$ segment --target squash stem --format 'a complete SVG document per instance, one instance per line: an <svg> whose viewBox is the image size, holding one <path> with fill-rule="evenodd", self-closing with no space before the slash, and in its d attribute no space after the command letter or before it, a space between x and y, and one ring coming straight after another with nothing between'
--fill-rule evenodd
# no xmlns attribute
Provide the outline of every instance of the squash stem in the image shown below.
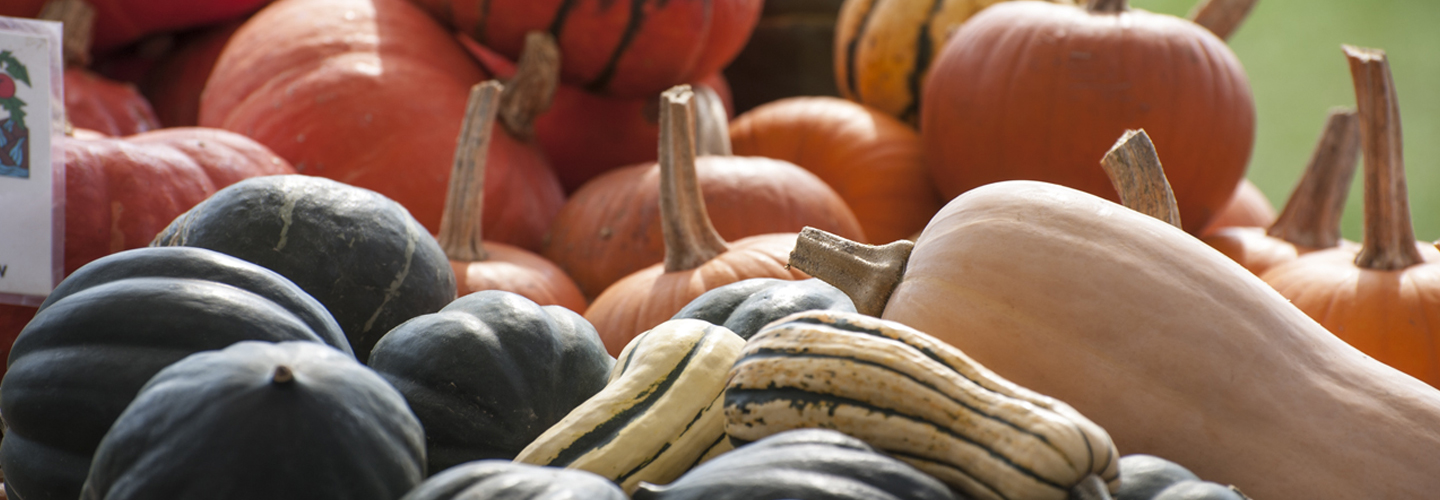
<svg viewBox="0 0 1440 500"><path fill-rule="evenodd" d="M1341 239L1341 218L1358 160L1360 145L1359 121L1353 109L1338 108L1331 111L1326 122L1325 129L1303 174L1276 220L1266 231L1269 236L1281 239L1299 247L1314 249L1334 248Z"/></svg>
<svg viewBox="0 0 1440 500"><path fill-rule="evenodd" d="M1412 226L1404 170L1401 125L1396 95L1386 55L1383 50L1363 48L1345 45L1343 49L1349 63L1355 88L1364 160L1364 226L1362 246L1355 263L1362 268L1377 270L1396 270L1405 268L1423 261L1417 249Z"/></svg>
<svg viewBox="0 0 1440 500"><path fill-rule="evenodd" d="M1092 14L1107 13L1122 13L1129 10L1128 0L1089 0L1086 4L1086 10Z"/></svg>
<svg viewBox="0 0 1440 500"><path fill-rule="evenodd" d="M696 173L695 125L694 121L695 95L689 85L680 85L665 91L661 96L660 118L661 122L658 157L660 169L660 211L665 248L664 268L667 273L694 269L728 250L726 243L714 228L710 220Z"/></svg>
<svg viewBox="0 0 1440 500"><path fill-rule="evenodd" d="M1108 487L1102 478L1095 474L1090 474L1085 477L1071 489L1068 500L1112 500Z"/></svg>
<svg viewBox="0 0 1440 500"><path fill-rule="evenodd" d="M914 242L907 240L900 240L884 245L871 245L855 242L825 231L811 227L806 227L800 232L796 245L789 258L789 265L838 288L851 298L859 313L877 317L881 316L890 297L902 280Z"/></svg>
<svg viewBox="0 0 1440 500"><path fill-rule="evenodd" d="M1124 206L1181 228L1179 212L1174 196L1153 145L1147 134L1142 130L1127 130L1101 160L1101 164L1112 182Z"/></svg>
<svg viewBox="0 0 1440 500"><path fill-rule="evenodd" d="M93 27L96 16L95 8L86 0L50 0L44 4L38 18L43 20L58 21L63 24L63 58L66 66L88 66L90 59L90 49Z"/></svg>
<svg viewBox="0 0 1440 500"><path fill-rule="evenodd" d="M482 229L484 194L484 173L499 100L504 87L499 81L491 80L472 86L462 128L458 138L438 241L450 261L472 262L483 261L488 257L482 245Z"/></svg>
<svg viewBox="0 0 1440 500"><path fill-rule="evenodd" d="M551 105L558 86L561 56L554 36L542 31L527 32L524 46L518 60L515 73L505 86L507 90L501 95L498 114L501 122L511 135L523 141L530 141L534 136L534 121Z"/></svg>
<svg viewBox="0 0 1440 500"><path fill-rule="evenodd" d="M698 155L725 156L733 156L733 151L729 133L729 127L727 113L722 100L714 90L706 86L692 86L696 102L696 124L697 142L696 149Z"/></svg>
<svg viewBox="0 0 1440 500"><path fill-rule="evenodd" d="M1206 28L1222 40L1228 40L1235 30L1240 26L1259 0L1203 0L1188 14L1188 19L1201 26Z"/></svg>
<svg viewBox="0 0 1440 500"><path fill-rule="evenodd" d="M282 365L277 365L272 374L271 380L274 385L285 385L293 382L294 377L293 372L288 366Z"/></svg>

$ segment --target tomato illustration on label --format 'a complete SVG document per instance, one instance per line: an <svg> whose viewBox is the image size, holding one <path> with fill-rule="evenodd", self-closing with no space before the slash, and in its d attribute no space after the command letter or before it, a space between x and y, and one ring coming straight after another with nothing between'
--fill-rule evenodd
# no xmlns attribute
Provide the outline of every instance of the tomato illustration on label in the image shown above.
<svg viewBox="0 0 1440 500"><path fill-rule="evenodd" d="M9 51L0 51L0 176L29 178L29 130L25 123L24 102L17 96L18 84L31 85L27 68Z"/></svg>

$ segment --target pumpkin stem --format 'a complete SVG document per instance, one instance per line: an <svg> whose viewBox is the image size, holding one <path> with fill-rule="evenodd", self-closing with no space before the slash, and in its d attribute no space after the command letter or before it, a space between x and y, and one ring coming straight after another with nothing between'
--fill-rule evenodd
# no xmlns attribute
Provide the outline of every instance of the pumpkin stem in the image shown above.
<svg viewBox="0 0 1440 500"><path fill-rule="evenodd" d="M551 34L541 31L532 31L526 34L525 44L517 63L515 74L505 84L506 91L501 94L498 113L500 121L513 136L524 141L530 141L534 136L534 123L538 116L550 107L559 82L560 56L558 45Z"/></svg>
<svg viewBox="0 0 1440 500"><path fill-rule="evenodd" d="M660 169L660 211L665 248L664 268L667 273L697 268L727 250L727 246L710 221L696 173L695 125L694 120L695 95L689 85L679 85L661 94L660 118L661 122L658 157Z"/></svg>
<svg viewBox="0 0 1440 500"><path fill-rule="evenodd" d="M504 88L498 81L490 80L472 86L462 127L458 138L438 240L449 260L468 262L484 261L488 257L482 246L482 230L485 167L499 100Z"/></svg>
<svg viewBox="0 0 1440 500"><path fill-rule="evenodd" d="M288 366L282 365L277 365L274 370L271 381L276 385L284 385L293 382L294 377L293 372Z"/></svg>
<svg viewBox="0 0 1440 500"><path fill-rule="evenodd" d="M729 134L729 127L727 113L723 102L716 91L707 86L700 85L691 87L696 99L696 114L695 123L697 135L697 155L730 156L734 155Z"/></svg>
<svg viewBox="0 0 1440 500"><path fill-rule="evenodd" d="M838 288L851 298L859 313L877 317L881 316L890 297L902 279L914 242L907 240L900 240L884 245L871 245L855 242L813 227L805 227L799 234L795 247L789 257L789 265Z"/></svg>
<svg viewBox="0 0 1440 500"><path fill-rule="evenodd" d="M1203 0L1188 14L1188 19L1207 29L1222 40L1227 40L1245 19L1259 0Z"/></svg>
<svg viewBox="0 0 1440 500"><path fill-rule="evenodd" d="M1102 478L1095 474L1089 474L1073 487L1068 498L1072 500L1112 500L1108 487Z"/></svg>
<svg viewBox="0 0 1440 500"><path fill-rule="evenodd" d="M96 15L94 7L84 0L49 0L43 7L38 19L63 22L63 58L67 66L88 66L90 59L90 48L94 23Z"/></svg>
<svg viewBox="0 0 1440 500"><path fill-rule="evenodd" d="M1101 160L1101 164L1112 182L1124 206L1181 228L1179 212L1174 196L1153 145L1147 134L1141 130L1127 130Z"/></svg>
<svg viewBox="0 0 1440 500"><path fill-rule="evenodd" d="M1088 0L1086 4L1086 10L1091 13L1121 13L1129 10L1128 0Z"/></svg>
<svg viewBox="0 0 1440 500"><path fill-rule="evenodd" d="M1411 222L1403 160L1401 124L1396 96L1386 54L1383 50L1363 48L1345 45L1343 49L1350 66L1355 89L1364 159L1364 226L1362 247L1355 263L1362 268L1378 270L1393 270L1402 269L1424 261L1417 250Z"/></svg>
<svg viewBox="0 0 1440 500"><path fill-rule="evenodd" d="M1296 246L1317 249L1336 247L1341 238L1341 217L1357 164L1360 145L1359 121L1354 110L1338 108L1330 111L1324 131L1303 174L1276 220L1267 231L1268 236L1282 239Z"/></svg>

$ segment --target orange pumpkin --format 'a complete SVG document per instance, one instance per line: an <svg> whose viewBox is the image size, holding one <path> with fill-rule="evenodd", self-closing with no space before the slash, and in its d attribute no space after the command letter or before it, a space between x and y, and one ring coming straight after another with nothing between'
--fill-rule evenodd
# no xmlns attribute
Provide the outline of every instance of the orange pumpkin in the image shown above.
<svg viewBox="0 0 1440 500"><path fill-rule="evenodd" d="M921 105L921 130L933 178L946 199L981 185L1007 179L1034 179L1061 184L1115 200L1117 195L1095 161L1125 129L1145 128L1166 161L1165 165L1187 231L1198 234L1225 205L1245 172L1254 137L1255 111L1249 85L1240 62L1220 38L1200 26L1177 17L1129 9L1126 0L1090 0L1084 8L1040 2L1003 2L981 11L959 27L937 57L926 80Z"/></svg>
<svg viewBox="0 0 1440 500"><path fill-rule="evenodd" d="M291 162L301 174L320 176L373 190L401 203L432 233L438 230L454 147L470 87L487 78L451 33L414 5L404 0L279 0L253 16L232 37L216 63L201 100L199 123L239 132L257 140ZM537 146L518 140L507 132L495 135L489 152L484 215L488 239L538 250L545 231L565 197Z"/></svg>
<svg viewBox="0 0 1440 500"><path fill-rule="evenodd" d="M663 93L661 102L660 183L659 208L664 240L664 261L633 273L610 286L593 301L584 316L595 326L611 355L618 355L631 339L670 318L692 300L708 290L749 278L803 279L809 276L788 267L788 255L794 247L796 233L776 233L753 236L727 243L711 224L695 166L694 95L687 85Z"/></svg>
<svg viewBox="0 0 1440 500"><path fill-rule="evenodd" d="M1277 265L1293 260L1298 256L1312 251L1356 244L1340 237L1341 216L1358 158L1360 137L1357 119L1353 110L1333 110L1310 162L1279 216L1272 223L1217 228L1203 236L1202 240L1258 275Z"/></svg>
<svg viewBox="0 0 1440 500"><path fill-rule="evenodd" d="M1210 235L1224 228L1237 227L1267 227L1273 223L1277 215L1273 206L1266 195L1255 185L1247 179L1243 179L1237 186L1230 200L1201 233L1202 237Z"/></svg>
<svg viewBox="0 0 1440 500"><path fill-rule="evenodd" d="M1355 87L1364 157L1365 222L1361 246L1312 252L1266 272L1260 277L1334 334L1370 356L1433 385L1440 385L1440 340L1436 329L1440 322L1440 251L1431 243L1414 240L1405 183L1399 110L1387 59L1384 51L1346 46L1344 50L1349 62Z"/></svg>
<svg viewBox="0 0 1440 500"><path fill-rule="evenodd" d="M53 0L45 4L39 18L63 23L65 69L63 74L65 91L64 99L66 119L75 128L85 129L116 137L132 135L160 128L160 123L147 99L133 85L109 79L86 68L90 60L90 46L96 9L83 0Z"/></svg>

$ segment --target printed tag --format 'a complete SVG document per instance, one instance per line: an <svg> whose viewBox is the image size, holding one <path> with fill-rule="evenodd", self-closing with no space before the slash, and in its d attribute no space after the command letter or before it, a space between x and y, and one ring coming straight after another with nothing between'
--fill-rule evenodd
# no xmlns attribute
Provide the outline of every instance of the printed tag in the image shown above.
<svg viewBox="0 0 1440 500"><path fill-rule="evenodd" d="M58 143L64 125L62 36L61 23L0 16L0 302L35 305L43 300L63 276L64 195L63 154Z"/></svg>

